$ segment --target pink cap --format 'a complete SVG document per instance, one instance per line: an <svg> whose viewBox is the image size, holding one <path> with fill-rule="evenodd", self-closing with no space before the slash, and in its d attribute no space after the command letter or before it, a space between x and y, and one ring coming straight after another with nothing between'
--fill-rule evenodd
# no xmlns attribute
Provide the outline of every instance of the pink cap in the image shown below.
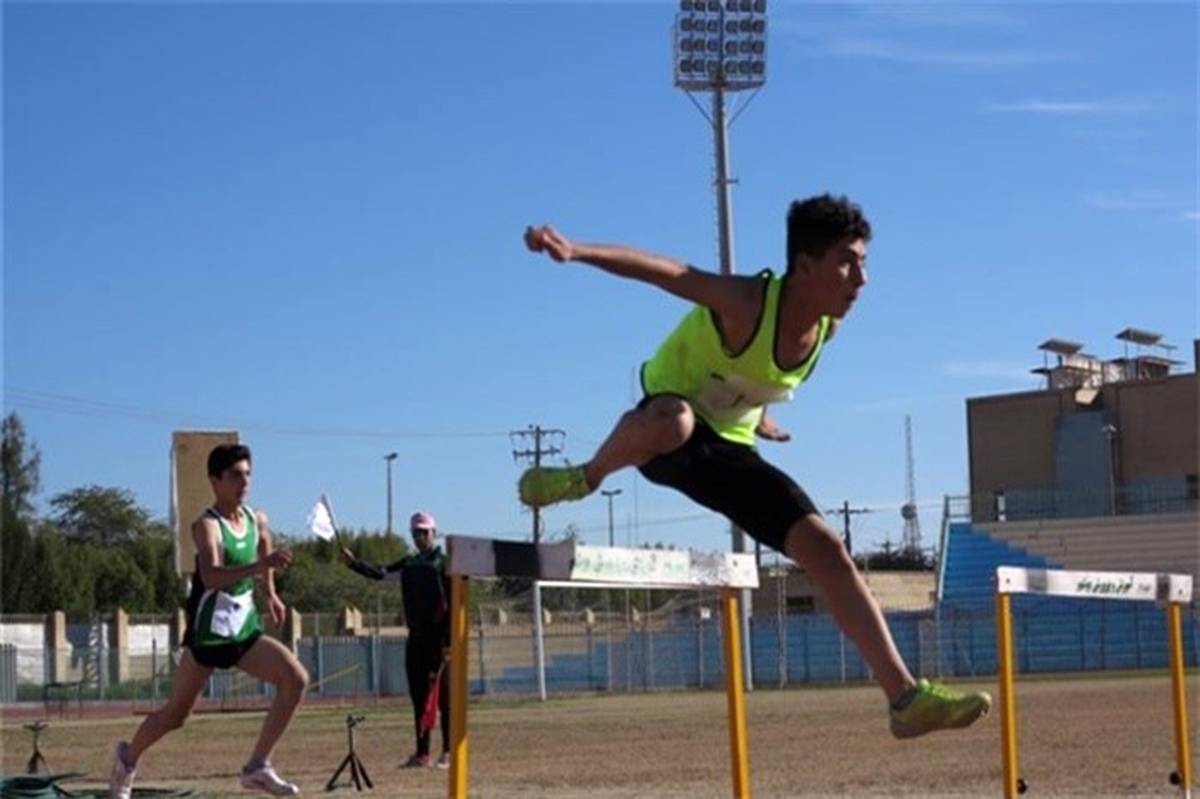
<svg viewBox="0 0 1200 799"><path fill-rule="evenodd" d="M410 520L410 530L435 530L437 525L435 519L431 514L424 512L418 512L413 514Z"/></svg>

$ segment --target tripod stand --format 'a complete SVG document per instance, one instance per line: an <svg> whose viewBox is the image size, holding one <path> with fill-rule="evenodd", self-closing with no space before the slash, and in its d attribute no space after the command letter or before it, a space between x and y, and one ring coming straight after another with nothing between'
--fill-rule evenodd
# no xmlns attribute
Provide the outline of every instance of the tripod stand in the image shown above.
<svg viewBox="0 0 1200 799"><path fill-rule="evenodd" d="M48 772L50 771L47 763L39 748L39 736L40 732L48 727L47 723L40 719L32 724L23 725L25 729L29 730L33 735L33 752L27 764L27 774L38 774L39 764Z"/></svg>
<svg viewBox="0 0 1200 799"><path fill-rule="evenodd" d="M349 751L327 784L326 791L332 791L337 787L336 783L342 772L349 766L351 778L356 790L363 791L362 783L365 782L368 789L373 789L373 785L361 760L355 750L355 727L364 720L364 716L357 716L350 714L346 718Z"/></svg>

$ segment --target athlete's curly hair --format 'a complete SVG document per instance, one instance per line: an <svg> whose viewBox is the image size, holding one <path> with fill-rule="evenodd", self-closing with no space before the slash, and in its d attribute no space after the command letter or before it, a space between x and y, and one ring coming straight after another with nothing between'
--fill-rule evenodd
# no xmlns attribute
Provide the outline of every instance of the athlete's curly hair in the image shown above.
<svg viewBox="0 0 1200 799"><path fill-rule="evenodd" d="M869 242L871 235L871 227L860 207L845 197L823 194L790 204L787 216L787 271L791 270L797 256L801 254L817 257L838 241L848 237L859 238Z"/></svg>

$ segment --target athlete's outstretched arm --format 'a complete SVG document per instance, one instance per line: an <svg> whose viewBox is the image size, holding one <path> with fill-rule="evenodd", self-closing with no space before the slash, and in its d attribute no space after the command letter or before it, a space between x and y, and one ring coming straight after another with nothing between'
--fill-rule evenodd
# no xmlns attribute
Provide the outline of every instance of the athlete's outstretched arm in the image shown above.
<svg viewBox="0 0 1200 799"><path fill-rule="evenodd" d="M402 559L389 565L380 566L358 558L353 553L349 548L343 547L341 551L341 558L351 569L363 576L371 579L397 582L401 580L401 574L407 558Z"/></svg>
<svg viewBox="0 0 1200 799"><path fill-rule="evenodd" d="M730 288L739 279L703 271L676 260L628 247L617 245L576 243L568 239L549 224L539 227L527 227L524 236L525 245L531 252L544 252L557 262L583 262L619 276L630 278L651 284L682 298L709 307L721 314L730 308L738 293Z"/></svg>

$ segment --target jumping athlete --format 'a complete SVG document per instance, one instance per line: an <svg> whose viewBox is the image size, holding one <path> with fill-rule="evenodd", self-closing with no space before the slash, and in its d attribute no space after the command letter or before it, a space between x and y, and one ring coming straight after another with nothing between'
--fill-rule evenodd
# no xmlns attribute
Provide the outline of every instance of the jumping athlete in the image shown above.
<svg viewBox="0 0 1200 799"><path fill-rule="evenodd" d="M583 262L615 275L648 283L695 304L640 372L644 399L623 416L590 461L580 466L532 468L524 473L518 486L522 502L534 508L591 495L611 472L633 465L649 480L678 490L705 507L721 513L759 541L787 555L804 568L828 602L835 620L860 650L889 701L891 733L902 739L941 729L966 727L988 712L992 700L986 692L959 692L912 676L902 660L879 607L842 542L794 480L759 456L754 437L783 442L790 438L765 412L766 405L785 401L807 379L867 282L866 257L872 228L858 206L843 197L824 195L792 203L787 216L786 269L781 276L766 270L750 276L714 275L672 259L621 246L574 243L551 226L528 227L523 238L528 249L562 263Z"/></svg>

